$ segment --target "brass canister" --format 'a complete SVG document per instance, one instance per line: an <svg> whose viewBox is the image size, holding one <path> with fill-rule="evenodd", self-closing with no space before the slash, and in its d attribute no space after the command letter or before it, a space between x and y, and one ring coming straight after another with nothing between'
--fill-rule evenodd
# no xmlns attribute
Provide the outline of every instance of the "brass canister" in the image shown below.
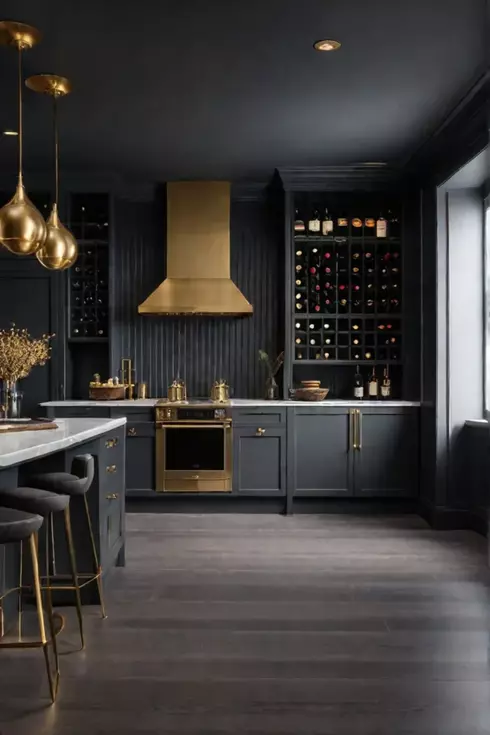
<svg viewBox="0 0 490 735"><path fill-rule="evenodd" d="M148 397L147 384L144 382L139 382L137 386L137 398L140 399L145 399Z"/></svg>
<svg viewBox="0 0 490 735"><path fill-rule="evenodd" d="M182 380L174 380L168 390L168 402L184 402L187 400L187 396L185 382Z"/></svg>
<svg viewBox="0 0 490 735"><path fill-rule="evenodd" d="M219 403L224 403L229 401L229 387L227 383L222 379L215 381L212 387L211 392L211 401Z"/></svg>

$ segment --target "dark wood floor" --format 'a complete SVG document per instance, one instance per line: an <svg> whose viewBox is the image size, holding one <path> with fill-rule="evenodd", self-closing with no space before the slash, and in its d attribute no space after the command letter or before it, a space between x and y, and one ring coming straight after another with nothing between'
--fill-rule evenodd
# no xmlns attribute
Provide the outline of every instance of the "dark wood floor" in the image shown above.
<svg viewBox="0 0 490 735"><path fill-rule="evenodd" d="M385 735L471 735L490 734L490 668L489 664L490 586L485 540L470 532L433 532L418 518L234 515L134 515L128 517L128 567L118 570L108 601L110 617L102 622L92 608L87 611L88 645L85 653L69 653L78 640L73 615L63 636L62 678L59 699L54 707L48 707L41 652L0 653L0 735L160 735L164 734Z"/></svg>

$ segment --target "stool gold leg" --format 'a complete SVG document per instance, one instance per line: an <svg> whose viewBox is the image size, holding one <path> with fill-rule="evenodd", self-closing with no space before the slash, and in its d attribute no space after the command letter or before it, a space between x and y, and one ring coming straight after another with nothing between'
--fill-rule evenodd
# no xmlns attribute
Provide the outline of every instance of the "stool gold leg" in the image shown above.
<svg viewBox="0 0 490 735"><path fill-rule="evenodd" d="M23 542L22 539L19 543L19 581L18 604L18 638L20 642L22 638L22 607L23 599L22 601L23 581Z"/></svg>
<svg viewBox="0 0 490 735"><path fill-rule="evenodd" d="M59 678L59 668L57 650L54 637L52 641L56 667L56 676L54 680L53 677L49 660L48 649L49 644L46 635L42 602L37 549L37 534L31 534L29 539L32 565L34 589L40 636L44 654L49 685L52 702L56 700Z"/></svg>
<svg viewBox="0 0 490 735"><path fill-rule="evenodd" d="M65 529L71 567L77 612L80 633L81 645L82 650L85 646L84 638L83 621L80 590L78 579L75 551L72 532L70 510L69 504L64 511Z"/></svg>
<svg viewBox="0 0 490 735"><path fill-rule="evenodd" d="M49 560L50 558L50 543L53 544L53 538L50 534L50 526L53 527L53 515L49 513L49 517L45 521L45 557L46 583L43 588L46 594L46 604L51 635L56 664L57 676L59 676L57 644L53 610Z"/></svg>
<svg viewBox="0 0 490 735"><path fill-rule="evenodd" d="M85 513L91 542L95 571L97 575L97 581L102 619L107 617L103 592L102 569L99 563L90 514L87 497L85 493L84 497Z"/></svg>

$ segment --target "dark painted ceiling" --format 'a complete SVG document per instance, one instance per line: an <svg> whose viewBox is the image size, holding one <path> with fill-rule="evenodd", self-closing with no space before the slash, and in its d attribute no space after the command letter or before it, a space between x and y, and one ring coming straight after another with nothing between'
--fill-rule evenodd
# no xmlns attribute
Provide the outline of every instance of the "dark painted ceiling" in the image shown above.
<svg viewBox="0 0 490 735"><path fill-rule="evenodd" d="M72 78L74 93L62 103L64 167L119 171L153 180L177 177L268 177L276 166L318 165L358 161L393 161L411 151L439 122L485 67L485 0L207 0L140 0L136 2L101 0L3 0L1 11L4 17L33 23L44 31L43 43L25 55L25 73L54 72ZM26 165L41 168L50 147L49 101L26 90ZM0 129L15 127L15 53L0 47L0 79L2 86ZM315 53L312 42L324 37L339 39L343 47L336 53ZM9 167L15 147L15 138L0 137L0 160Z"/></svg>

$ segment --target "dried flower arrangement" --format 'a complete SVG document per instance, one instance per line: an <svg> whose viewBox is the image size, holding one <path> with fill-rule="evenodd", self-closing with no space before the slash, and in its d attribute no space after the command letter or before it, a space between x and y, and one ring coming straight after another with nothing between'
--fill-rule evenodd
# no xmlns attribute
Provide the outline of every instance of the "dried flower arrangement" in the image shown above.
<svg viewBox="0 0 490 735"><path fill-rule="evenodd" d="M36 339L32 338L26 329L20 329L12 325L11 329L0 330L0 380L13 383L27 376L36 365L44 365L50 359L51 353L50 341L55 335L43 334L41 338Z"/></svg>

